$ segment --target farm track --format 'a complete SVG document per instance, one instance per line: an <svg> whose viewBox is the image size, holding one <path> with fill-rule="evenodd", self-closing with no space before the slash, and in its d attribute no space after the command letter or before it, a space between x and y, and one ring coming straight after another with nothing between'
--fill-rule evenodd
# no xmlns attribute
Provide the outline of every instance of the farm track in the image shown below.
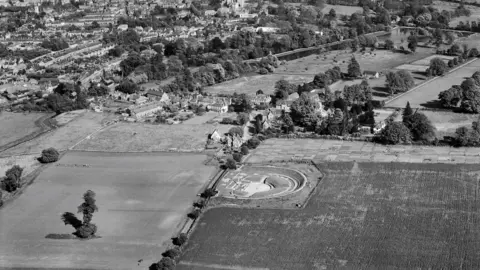
<svg viewBox="0 0 480 270"><path fill-rule="evenodd" d="M6 144L2 146L0 146L0 156L1 158L1 153L6 151L14 147L24 143L35 139L42 135L47 133L57 128L57 126L52 123L51 119L53 115L49 114L50 115L46 115L35 121L35 126L36 124L39 128L40 126L40 130L32 133L12 142Z"/></svg>

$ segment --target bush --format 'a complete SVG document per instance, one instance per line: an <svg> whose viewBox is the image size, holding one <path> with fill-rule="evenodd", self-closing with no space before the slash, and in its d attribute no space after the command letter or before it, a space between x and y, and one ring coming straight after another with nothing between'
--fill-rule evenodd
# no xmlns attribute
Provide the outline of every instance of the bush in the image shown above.
<svg viewBox="0 0 480 270"><path fill-rule="evenodd" d="M242 158L243 155L241 153L235 152L232 156L235 161L237 162L241 162Z"/></svg>
<svg viewBox="0 0 480 270"><path fill-rule="evenodd" d="M179 236L173 239L173 244L177 246L181 246L186 243L186 242L188 238L186 234L184 233L180 233Z"/></svg>
<svg viewBox="0 0 480 270"><path fill-rule="evenodd" d="M149 268L149 270L173 270L175 267L175 261L168 257L163 257L159 262L155 263L152 264Z"/></svg>
<svg viewBox="0 0 480 270"><path fill-rule="evenodd" d="M193 203L193 206L199 208L199 209L203 209L206 205L205 201L204 200L200 200L198 201Z"/></svg>
<svg viewBox="0 0 480 270"><path fill-rule="evenodd" d="M265 68L261 68L258 72L259 74L264 75L268 73L268 70Z"/></svg>
<svg viewBox="0 0 480 270"><path fill-rule="evenodd" d="M16 189L20 187L20 181L22 174L23 170L20 166L16 165L15 165L6 171L5 175L5 179L3 180L3 184L7 192L12 192L16 190Z"/></svg>
<svg viewBox="0 0 480 270"><path fill-rule="evenodd" d="M225 164L225 167L228 169L234 170L238 168L237 167L235 160L231 159L233 158L228 158Z"/></svg>
<svg viewBox="0 0 480 270"><path fill-rule="evenodd" d="M165 257L170 258L174 260L175 260L181 255L181 251L179 247L174 247L174 248L166 250L166 251L162 253L162 256Z"/></svg>
<svg viewBox="0 0 480 270"><path fill-rule="evenodd" d="M243 155L247 155L249 154L249 150L247 146L245 145L244 144L241 148L241 150L240 150Z"/></svg>
<svg viewBox="0 0 480 270"><path fill-rule="evenodd" d="M195 209L187 215L189 218L194 219L198 218L201 212L201 210L199 209Z"/></svg>
<svg viewBox="0 0 480 270"><path fill-rule="evenodd" d="M223 118L221 122L220 122L221 124L234 125L236 124L236 121L234 119L228 118Z"/></svg>
<svg viewBox="0 0 480 270"><path fill-rule="evenodd" d="M244 131L242 127L238 127L238 126L236 127L232 127L228 132L230 135L235 136L233 135L238 135L239 137L243 137L244 133Z"/></svg>
<svg viewBox="0 0 480 270"><path fill-rule="evenodd" d="M59 152L54 148L49 148L42 151L42 155L39 160L40 162L45 163L49 163L58 161L59 157Z"/></svg>
<svg viewBox="0 0 480 270"><path fill-rule="evenodd" d="M246 142L246 146L250 149L255 149L259 146L260 142L259 138L253 137Z"/></svg>
<svg viewBox="0 0 480 270"><path fill-rule="evenodd" d="M216 195L219 192L213 188L209 188L205 190L201 195L201 197L206 198L212 197Z"/></svg>

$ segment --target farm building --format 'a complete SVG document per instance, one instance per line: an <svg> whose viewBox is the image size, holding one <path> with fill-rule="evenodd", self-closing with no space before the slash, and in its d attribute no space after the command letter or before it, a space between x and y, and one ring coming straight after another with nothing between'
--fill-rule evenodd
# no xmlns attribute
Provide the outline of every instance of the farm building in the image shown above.
<svg viewBox="0 0 480 270"><path fill-rule="evenodd" d="M364 71L363 76L368 79L378 79L380 77L380 73L375 71Z"/></svg>
<svg viewBox="0 0 480 270"><path fill-rule="evenodd" d="M162 110L163 109L162 105L156 102L154 103L146 104L139 106L134 107L130 109L131 115L131 116L135 116L137 119L146 117L152 115L157 112Z"/></svg>

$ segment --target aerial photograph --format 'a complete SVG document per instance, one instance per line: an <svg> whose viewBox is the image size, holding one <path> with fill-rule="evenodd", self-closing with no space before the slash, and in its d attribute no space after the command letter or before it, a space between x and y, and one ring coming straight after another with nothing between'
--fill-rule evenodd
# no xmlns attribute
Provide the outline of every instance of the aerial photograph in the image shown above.
<svg viewBox="0 0 480 270"><path fill-rule="evenodd" d="M480 192L480 0L0 0L0 270L404 270L480 270Z"/></svg>

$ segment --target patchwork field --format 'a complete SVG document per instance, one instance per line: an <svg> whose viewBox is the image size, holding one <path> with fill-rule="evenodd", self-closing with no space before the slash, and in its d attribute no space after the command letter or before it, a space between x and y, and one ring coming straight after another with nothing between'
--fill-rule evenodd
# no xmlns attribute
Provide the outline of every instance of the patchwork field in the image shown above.
<svg viewBox="0 0 480 270"><path fill-rule="evenodd" d="M267 94L273 94L274 90L274 86L277 81L284 79L295 84L300 84L312 81L315 75L338 65L345 73L352 54L350 50L342 50L323 53L320 55L314 55L286 62L284 65L280 65L274 72L266 75L255 75L243 77L205 88L205 91L212 93L240 93L253 94L260 89ZM406 62L411 62L422 59L433 54L432 49L419 48L415 54L402 54L384 50L378 50L373 52L363 53L358 52L353 54L360 64L362 70L384 72L393 68Z"/></svg>
<svg viewBox="0 0 480 270"><path fill-rule="evenodd" d="M35 124L35 121L48 114L40 113L14 113L5 111L0 113L0 147L6 144L20 139L32 133L41 129L38 125Z"/></svg>
<svg viewBox="0 0 480 270"><path fill-rule="evenodd" d="M442 269L480 269L480 261L477 252L480 247L480 219L476 188L479 180L478 165L456 165L381 163L330 163L322 166L327 175L319 184L316 192L304 208L292 210L268 209L214 208L204 214L190 238L177 269L286 269Z"/></svg>
<svg viewBox="0 0 480 270"><path fill-rule="evenodd" d="M477 59L465 66L421 86L415 90L396 99L386 105L389 107L404 108L409 101L413 109L422 107L427 108L434 108L438 107L438 94L454 85L459 85L466 77L470 77L474 72L480 69L480 61Z"/></svg>
<svg viewBox="0 0 480 270"><path fill-rule="evenodd" d="M58 268L81 269L147 269L152 262L160 259L165 244L176 232L198 192L207 182L215 169L201 164L206 156L193 154L108 154L85 152L68 152L59 162L48 167L21 196L0 210L0 267L10 268L15 267L27 269L39 268L50 269ZM88 188L96 192L99 211L94 214L93 221L98 227L98 238L86 241L76 240L57 240L45 238L50 234L71 234L74 228L64 225L59 216L66 211L76 212L77 207L82 201L82 195ZM142 258L143 262L137 263Z"/></svg>
<svg viewBox="0 0 480 270"><path fill-rule="evenodd" d="M131 123L121 122L111 126L90 137L74 147L75 150L120 152L153 151L200 151L204 150L208 135L216 128L219 132L226 133L232 125L194 124L158 125L139 123Z"/></svg>

